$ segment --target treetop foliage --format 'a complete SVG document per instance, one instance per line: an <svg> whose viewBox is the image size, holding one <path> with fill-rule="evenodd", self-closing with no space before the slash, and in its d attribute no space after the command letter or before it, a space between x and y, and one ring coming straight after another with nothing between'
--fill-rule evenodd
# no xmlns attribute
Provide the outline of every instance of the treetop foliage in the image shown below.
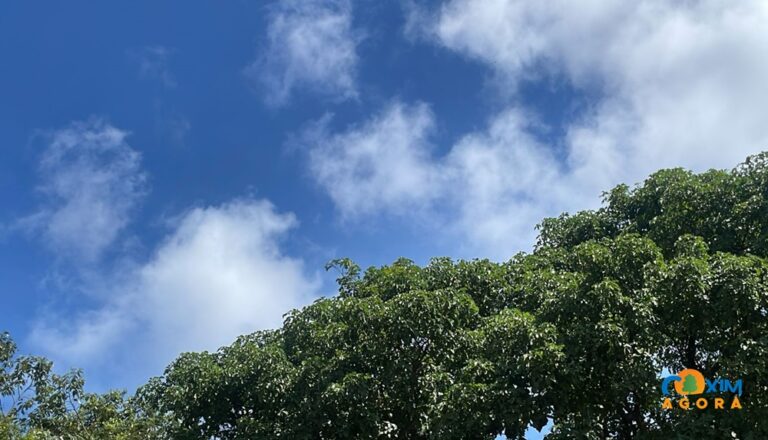
<svg viewBox="0 0 768 440"><path fill-rule="evenodd" d="M339 295L287 313L282 328L243 336L217 352L185 353L127 400L118 394L84 395L80 375L55 376L43 359L14 357L13 344L4 337L0 359L0 396L7 397L31 383L34 396L3 411L0 429L16 439L46 431L64 438L273 439L492 439L502 432L509 438L522 438L530 425L539 429L552 420L553 428L547 439L665 438L768 438L768 254L768 153L751 157L732 171L712 170L699 174L680 169L659 170L633 189L622 184L605 194L603 208L543 220L534 252L518 254L505 263L436 258L423 268L403 258L387 266L362 269L348 259L335 260L327 266L339 270ZM708 377L741 378L744 385L743 410L662 410L661 374L694 368ZM60 396L75 396L78 403L67 408Z"/></svg>

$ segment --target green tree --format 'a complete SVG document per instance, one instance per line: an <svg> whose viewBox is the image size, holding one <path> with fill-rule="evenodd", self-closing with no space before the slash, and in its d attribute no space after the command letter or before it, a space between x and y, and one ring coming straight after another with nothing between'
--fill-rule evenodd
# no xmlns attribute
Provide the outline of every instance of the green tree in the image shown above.
<svg viewBox="0 0 768 440"><path fill-rule="evenodd" d="M123 392L111 392L102 395L84 392L84 382L80 371L72 371L60 376L52 372L53 363L41 357L16 355L16 346L8 334L0 334L0 438L11 440L97 440L105 439L126 440L144 440L155 437L159 432L157 420L141 411L133 401L125 400Z"/></svg>
<svg viewBox="0 0 768 440"><path fill-rule="evenodd" d="M86 395L78 372L56 377L45 359L17 357L5 338L0 393L7 398L32 383L33 397L20 399L0 415L0 434L13 439L40 434L64 438L223 439L492 439L500 433L520 440L529 426L541 428L550 420L555 424L547 439L768 438L768 293L768 154L751 157L733 170L695 174L681 169L661 170L633 188L622 184L605 194L602 208L543 220L534 251L498 264L487 260L457 261L438 257L423 268L404 258L386 266L364 270L347 258L328 264L339 271L339 293L287 314L282 328L247 335L214 352L185 353L128 399L120 394ZM694 368L709 376L743 380L742 411L662 410L659 373ZM74 397L77 404L68 406L62 396Z"/></svg>
<svg viewBox="0 0 768 440"><path fill-rule="evenodd" d="M686 393L695 393L698 389L698 385L695 376L689 374L689 375L685 376L682 391Z"/></svg>
<svg viewBox="0 0 768 440"><path fill-rule="evenodd" d="M433 260L424 268L402 259L389 266L363 270L346 258L328 265L339 270L339 295L289 313L281 329L245 337L215 353L185 354L139 392L157 414L169 414L168 438L189 439L328 438L491 439L503 431L509 438L523 438L526 427L555 422L548 439L595 438L732 438L766 438L768 318L768 156L764 154L751 157L732 171L709 171L698 175L681 169L661 170L633 189L623 184L605 194L603 208L543 220L534 253L517 255L508 262ZM740 378L746 383L742 411L662 411L659 372L695 368L707 375Z"/></svg>

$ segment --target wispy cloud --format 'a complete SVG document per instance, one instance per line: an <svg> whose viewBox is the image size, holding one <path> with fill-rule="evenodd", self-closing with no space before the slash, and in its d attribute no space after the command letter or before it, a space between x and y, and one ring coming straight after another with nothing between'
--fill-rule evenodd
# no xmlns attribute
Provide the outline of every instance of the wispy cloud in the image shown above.
<svg viewBox="0 0 768 440"><path fill-rule="evenodd" d="M265 45L257 60L245 69L245 74L263 90L266 103L275 107L285 105L296 90L308 90L338 101L357 98L357 69L358 61L357 46L361 36L352 27L352 6L349 0L286 0L271 5Z"/></svg>
<svg viewBox="0 0 768 440"><path fill-rule="evenodd" d="M19 221L20 225L40 237L48 247L61 257L69 259L77 264L88 264L97 262L105 251L118 237L129 221L130 214L146 191L146 175L141 168L141 155L126 142L127 133L98 118L85 122L74 123L70 127L47 134L48 144L40 159L39 168L41 183L39 189L43 200L37 212Z"/></svg>
<svg viewBox="0 0 768 440"><path fill-rule="evenodd" d="M390 214L413 221L417 216L427 216L433 233L440 231L460 238L466 251L482 249L490 256L503 257L511 255L510 249L519 249L533 239L533 227L542 211L554 205L553 200L560 197L554 185L559 176L556 161L548 152L547 148L528 133L532 121L522 110L511 109L497 116L486 130L468 134L451 147L448 153L438 156L429 136L436 121L433 114L423 102L411 105L395 102L365 123L336 134L312 131L305 135L309 144L309 165L313 176L328 193L344 217L353 220ZM543 191L549 191L549 195L539 196Z"/></svg>
<svg viewBox="0 0 768 440"><path fill-rule="evenodd" d="M184 114L165 104L161 101L156 101L154 106L156 134L163 139L169 144L175 146L183 146L189 139L189 135L192 129L192 125L189 119Z"/></svg>
<svg viewBox="0 0 768 440"><path fill-rule="evenodd" d="M169 67L169 60L172 50L164 46L157 45L153 46L148 46L136 49L132 49L127 52L129 58L137 65L140 78L150 80L158 81L165 86L171 88L176 87L177 83Z"/></svg>

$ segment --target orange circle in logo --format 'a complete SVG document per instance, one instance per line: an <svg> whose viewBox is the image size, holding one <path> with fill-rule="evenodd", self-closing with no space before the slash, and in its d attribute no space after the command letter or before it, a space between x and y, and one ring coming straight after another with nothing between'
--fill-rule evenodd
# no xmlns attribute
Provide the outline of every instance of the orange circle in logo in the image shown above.
<svg viewBox="0 0 768 440"><path fill-rule="evenodd" d="M703 393L705 386L704 376L697 370L693 369L685 369L676 374L680 377L680 380L674 382L674 386L677 393L681 395L694 395Z"/></svg>

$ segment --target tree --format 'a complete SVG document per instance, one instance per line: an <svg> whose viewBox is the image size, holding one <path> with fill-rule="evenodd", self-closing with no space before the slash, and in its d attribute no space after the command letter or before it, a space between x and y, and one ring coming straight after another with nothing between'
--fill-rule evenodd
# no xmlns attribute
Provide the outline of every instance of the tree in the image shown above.
<svg viewBox="0 0 768 440"><path fill-rule="evenodd" d="M281 328L243 336L215 352L185 353L127 400L117 393L82 399L82 379L75 373L61 377L30 367L33 358L0 357L4 367L0 390L19 389L21 384L39 382L31 405L22 404L0 417L0 429L12 438L42 430L65 438L242 439L492 439L500 433L520 440L529 426L540 428L550 420L555 424L547 439L768 438L768 277L768 154L751 157L732 171L708 171L699 175L680 169L658 171L633 189L623 184L605 194L602 208L544 219L534 251L500 264L486 260L458 261L438 257L423 268L404 258L386 266L364 270L345 258L328 264L340 270L338 295L288 313ZM659 373L685 368L697 369L705 376L743 380L742 410L663 410ZM75 407L62 407L61 395L78 397Z"/></svg>
<svg viewBox="0 0 768 440"><path fill-rule="evenodd" d="M154 418L144 413L131 401L127 401L122 392L110 392L101 395L83 392L84 382L80 371L72 371L60 376L52 372L53 363L41 357L16 355L16 346L8 334L0 334L0 438L11 440L97 440L105 439L126 440L145 440L157 434L159 425Z"/></svg>
<svg viewBox="0 0 768 440"><path fill-rule="evenodd" d="M690 374L686 376L685 375L682 391L686 393L695 393L698 389L698 385L695 376Z"/></svg>
<svg viewBox="0 0 768 440"><path fill-rule="evenodd" d="M517 255L508 262L433 260L424 268L402 259L389 266L363 270L346 258L328 265L340 269L339 294L288 314L281 329L247 336L215 353L185 354L139 392L157 413L170 414L170 439L335 438L490 439L503 432L510 438L522 438L528 425L539 428L552 419L555 425L548 439L593 438L682 438L683 434L705 438L765 438L768 401L768 319L768 154L750 157L736 169L695 174L681 169L661 170L633 189L623 184L605 194L603 208L543 220L534 253ZM746 385L743 411L662 411L659 372L693 367L707 376L741 378Z"/></svg>

